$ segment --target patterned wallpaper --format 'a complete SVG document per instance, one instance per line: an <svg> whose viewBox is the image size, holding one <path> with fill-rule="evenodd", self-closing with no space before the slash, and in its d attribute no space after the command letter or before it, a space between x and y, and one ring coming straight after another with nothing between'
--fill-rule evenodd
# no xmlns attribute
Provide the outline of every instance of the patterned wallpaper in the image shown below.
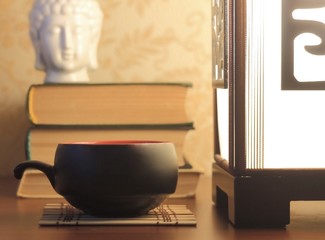
<svg viewBox="0 0 325 240"><path fill-rule="evenodd" d="M210 15L210 0L98 0L105 14L98 56L99 68L89 74L92 82L112 82L191 81L194 86L189 95L188 101L186 106L195 123L196 130L191 132L186 139L185 152L190 161L204 168L209 174L213 153L213 145L211 70ZM44 73L34 70L34 54L28 33L29 27L27 16L32 4L32 0L7 1L0 0L0 20L1 24L0 39L0 148L0 176L11 175L14 167L17 163L25 159L25 137L29 124L26 114L25 103L26 92L30 85L43 82Z"/></svg>

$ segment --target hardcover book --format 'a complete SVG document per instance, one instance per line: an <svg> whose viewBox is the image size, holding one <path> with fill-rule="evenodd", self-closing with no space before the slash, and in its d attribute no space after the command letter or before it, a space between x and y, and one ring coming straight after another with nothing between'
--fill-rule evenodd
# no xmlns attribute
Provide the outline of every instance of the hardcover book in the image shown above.
<svg viewBox="0 0 325 240"><path fill-rule="evenodd" d="M28 91L27 102L28 115L32 123L36 125L95 125L118 124L177 124L191 121L187 114L185 104L188 90L192 85L188 83L106 83L104 84L62 84L32 85Z"/></svg>
<svg viewBox="0 0 325 240"><path fill-rule="evenodd" d="M151 125L143 126L138 126L130 125L126 126L114 125L110 125L99 127L44 127L40 128L36 127L30 129L27 135L26 145L27 155L27 159L43 161L53 165L54 156L56 148L59 143L66 142L83 141L81 142L96 141L123 140L143 140L164 141L173 142L178 158L178 165L184 165L183 154L183 148L187 133L193 129L192 123L188 124L149 126Z"/></svg>

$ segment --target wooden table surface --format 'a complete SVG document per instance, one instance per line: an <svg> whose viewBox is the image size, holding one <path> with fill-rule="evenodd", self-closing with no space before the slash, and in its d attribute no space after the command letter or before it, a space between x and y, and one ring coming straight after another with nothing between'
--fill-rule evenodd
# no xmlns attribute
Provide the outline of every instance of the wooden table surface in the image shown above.
<svg viewBox="0 0 325 240"><path fill-rule="evenodd" d="M102 239L135 240L139 239L144 240L148 239L153 240L157 239L172 240L208 240L247 239L252 240L281 239L308 240L325 239L325 202L295 202L291 204L291 222L286 229L235 229L227 220L223 213L217 210L213 204L211 198L211 178L208 176L202 176L197 190L197 194L195 198L183 199L169 199L166 203L175 204L186 204L194 213L197 219L197 227L170 226L166 227L146 226L115 226L87 227L83 226L67 227L42 227L38 226L38 221L41 216L43 207L47 203L51 203L62 202L62 200L54 199L18 199L15 195L18 183L18 181L12 178L8 178L0 179L0 240L37 240L41 239L48 240L72 240L76 239L81 240L85 239L92 240Z"/></svg>

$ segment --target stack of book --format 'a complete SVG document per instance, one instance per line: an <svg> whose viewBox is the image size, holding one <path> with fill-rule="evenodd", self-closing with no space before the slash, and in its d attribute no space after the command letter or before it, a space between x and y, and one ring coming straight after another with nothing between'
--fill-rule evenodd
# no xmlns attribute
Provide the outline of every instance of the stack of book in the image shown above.
<svg viewBox="0 0 325 240"><path fill-rule="evenodd" d="M176 191L173 197L181 197L194 196L196 187L201 171L194 168L185 160L183 150L186 137L189 131L194 130L193 123L186 112L185 104L188 91L192 85L188 83L106 83L104 84L49 84L31 85L27 95L27 110L29 118L33 126L27 133L26 148L27 160L39 160L53 165L55 152L57 144L64 142L83 141L132 140L145 140L168 141L174 143L178 157L179 165L179 179ZM47 198L60 197L52 188L46 177L40 172L36 170L27 170L24 175L17 190L18 197L39 198Z"/></svg>

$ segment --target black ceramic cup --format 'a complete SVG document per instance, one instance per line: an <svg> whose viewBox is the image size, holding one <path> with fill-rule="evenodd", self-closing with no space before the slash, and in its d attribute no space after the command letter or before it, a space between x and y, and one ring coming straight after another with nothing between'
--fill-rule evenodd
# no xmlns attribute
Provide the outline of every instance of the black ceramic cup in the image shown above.
<svg viewBox="0 0 325 240"><path fill-rule="evenodd" d="M84 211L85 213L100 216L129 216L145 214L149 210L158 206L171 194L175 192L178 176L178 170L177 157L173 143L152 141L111 141L107 142L78 142L58 144L55 155L54 166L45 163L40 161L26 161L17 165L13 173L17 179L21 179L24 171L28 168L33 168L42 171L48 178L51 184L57 193L61 195L73 206Z"/></svg>

